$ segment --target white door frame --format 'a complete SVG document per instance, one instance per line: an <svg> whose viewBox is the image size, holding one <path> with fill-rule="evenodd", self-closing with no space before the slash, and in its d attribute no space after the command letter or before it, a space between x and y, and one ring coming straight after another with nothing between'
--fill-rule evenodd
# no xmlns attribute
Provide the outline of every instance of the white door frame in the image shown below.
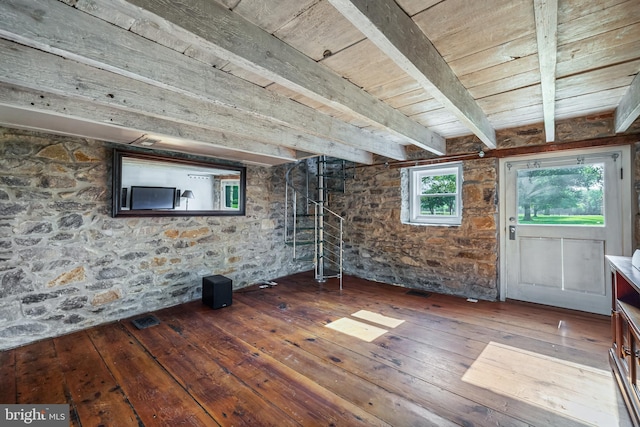
<svg viewBox="0 0 640 427"><path fill-rule="evenodd" d="M623 251L622 256L631 256L634 230L633 220L637 207L637 203L631 203L635 200L632 182L634 174L631 161L632 151L630 145L618 146L613 145L593 148L547 152L537 154L500 158L499 163L498 175L499 183L499 223L498 230L500 243L499 248L499 299L503 302L506 298L507 283L506 264L506 241L508 237L506 211L506 190L505 168L507 163L516 161L542 159L570 156L575 156L614 151L619 151L623 154L618 160L624 171L623 178L620 183L622 211L621 225L623 234L622 243Z"/></svg>

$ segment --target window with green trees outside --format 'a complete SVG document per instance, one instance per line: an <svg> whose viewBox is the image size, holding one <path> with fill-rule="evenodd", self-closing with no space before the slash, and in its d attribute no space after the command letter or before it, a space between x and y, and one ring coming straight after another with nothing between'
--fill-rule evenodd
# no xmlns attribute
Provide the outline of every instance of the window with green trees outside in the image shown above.
<svg viewBox="0 0 640 427"><path fill-rule="evenodd" d="M518 223L529 225L566 225L605 226L604 209L604 164L589 164L572 166L525 169L517 172L518 210Z"/></svg>
<svg viewBox="0 0 640 427"><path fill-rule="evenodd" d="M410 173L410 186L411 222L427 224L436 224L457 225L461 224L462 208L461 188L462 180L462 163L450 163L432 166L411 168Z"/></svg>

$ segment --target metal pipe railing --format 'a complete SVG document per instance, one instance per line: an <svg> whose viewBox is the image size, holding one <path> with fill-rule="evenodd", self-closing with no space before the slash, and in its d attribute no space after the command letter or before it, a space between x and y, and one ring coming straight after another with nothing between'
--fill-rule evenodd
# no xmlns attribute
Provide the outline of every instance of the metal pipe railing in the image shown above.
<svg viewBox="0 0 640 427"><path fill-rule="evenodd" d="M314 263L315 277L317 281L323 282L330 277L338 277L340 282L340 290L342 290L343 253L343 236L344 218L337 213L329 209L325 205L326 199L324 174L324 161L318 160L318 201L312 200L309 196L308 181L309 183L308 168L305 181L306 187L306 194L301 194L305 201L305 207L307 214L309 206L313 207L314 213ZM291 171L302 163L299 162L287 169L285 176L286 185L285 202L285 241L292 244L294 258L296 258L298 243L297 239L298 229L297 224L298 196L299 192L291 180ZM338 271L337 276L329 276L325 274L325 261L337 267ZM292 225L289 227L289 205L292 205ZM331 224L330 220L338 220L338 225ZM288 194L291 189L291 196ZM337 239L337 243L332 241Z"/></svg>

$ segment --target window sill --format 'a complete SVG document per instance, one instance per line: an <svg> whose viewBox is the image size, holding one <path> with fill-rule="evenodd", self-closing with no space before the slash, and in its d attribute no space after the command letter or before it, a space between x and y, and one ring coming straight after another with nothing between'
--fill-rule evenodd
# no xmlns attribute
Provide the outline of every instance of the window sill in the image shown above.
<svg viewBox="0 0 640 427"><path fill-rule="evenodd" d="M433 222L429 222L407 221L402 221L402 223L406 225L421 226L431 226L452 227L460 227L462 223L455 223Z"/></svg>

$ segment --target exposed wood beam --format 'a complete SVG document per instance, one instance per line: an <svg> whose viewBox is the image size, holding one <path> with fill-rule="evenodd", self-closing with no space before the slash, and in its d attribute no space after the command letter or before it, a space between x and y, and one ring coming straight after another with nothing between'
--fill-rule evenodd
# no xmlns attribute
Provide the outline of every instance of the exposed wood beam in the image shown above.
<svg viewBox="0 0 640 427"><path fill-rule="evenodd" d="M616 132L625 132L640 115L640 72L638 72L632 82L630 87L621 100L615 112L615 128Z"/></svg>
<svg viewBox="0 0 640 427"><path fill-rule="evenodd" d="M3 65L0 69L0 81L35 90L42 90L56 94L84 100L106 106L175 122L178 127L183 124L229 133L261 142L319 154L329 152L335 157L360 163L373 163L372 155L365 151L319 138L315 135L305 134L257 117L241 111L231 112L216 104L131 79L28 47L4 40L0 40L0 55L3 59Z"/></svg>
<svg viewBox="0 0 640 427"><path fill-rule="evenodd" d="M214 1L206 0L173 1L159 0L128 0L132 3L156 15L159 20L169 22L191 33L189 42L235 64L340 111L356 115L405 139L410 143L437 154L445 154L444 139L356 86L245 19Z"/></svg>
<svg viewBox="0 0 640 427"><path fill-rule="evenodd" d="M423 32L397 4L394 0L329 0L337 9L400 67L411 76L426 90L473 132L484 144L491 148L496 147L495 131L482 110Z"/></svg>
<svg viewBox="0 0 640 427"><path fill-rule="evenodd" d="M194 152L188 148L193 145L206 144L210 152L219 151L218 157L239 161L246 160L243 156L252 155L251 162L269 165L299 160L296 151L288 148L249 140L244 137L150 116L131 111L127 111L76 98L71 98L47 92L40 89L36 90L0 83L0 105L16 108L23 114L13 120L7 112L0 118L4 125L35 128L46 131L61 131L66 134L109 140L113 142L130 142L134 139L123 140L114 136L117 132L105 132L95 131L91 134L73 127L73 121L67 127L65 119L77 119L87 123L86 127L93 123L99 127L104 126L136 131L138 135L147 134L156 138L182 141L183 152ZM49 120L39 119L37 124L27 119L30 115L23 112L37 112L49 115ZM50 116L64 119L61 123ZM261 156L265 158L261 161L255 160Z"/></svg>
<svg viewBox="0 0 640 427"><path fill-rule="evenodd" d="M556 79L557 45L558 0L534 0L534 6L538 52L538 57L540 73L543 104L543 111L546 139L547 143L555 141L555 109Z"/></svg>
<svg viewBox="0 0 640 427"><path fill-rule="evenodd" d="M55 0L3 0L0 4L0 15L3 19L0 29L0 37L131 78L193 97L226 106L231 114L238 109L250 112L259 118L268 119L295 129L356 148L398 160L407 159L405 148L370 132L323 114L280 95L267 90L147 39ZM117 22L130 27L135 19L128 20L120 10ZM140 9L126 3L111 4L111 9L124 6L130 9ZM97 7L101 0L96 0L95 10L105 10ZM335 155L330 152L322 154Z"/></svg>
<svg viewBox="0 0 640 427"><path fill-rule="evenodd" d="M14 107L5 107L0 103L0 127L20 129L43 133L104 141L130 147L136 146L154 150L161 150L167 152L177 152L218 159L223 159L241 163L247 165L253 165L267 167L288 163L292 160L284 160L253 153L241 153L237 151L210 145L197 141L191 141L187 143L181 139L178 143L174 140L169 141L165 138L161 141L155 142L152 147L126 141L120 141L116 134L124 132L135 132L131 130L106 126L102 129L96 130L96 124L89 123L90 129L86 129L87 125L78 119L54 116L50 114L24 110ZM11 122L15 119L24 124L17 125ZM28 123L24 123L23 117L29 117ZM54 128L49 127L52 121L56 123Z"/></svg>

